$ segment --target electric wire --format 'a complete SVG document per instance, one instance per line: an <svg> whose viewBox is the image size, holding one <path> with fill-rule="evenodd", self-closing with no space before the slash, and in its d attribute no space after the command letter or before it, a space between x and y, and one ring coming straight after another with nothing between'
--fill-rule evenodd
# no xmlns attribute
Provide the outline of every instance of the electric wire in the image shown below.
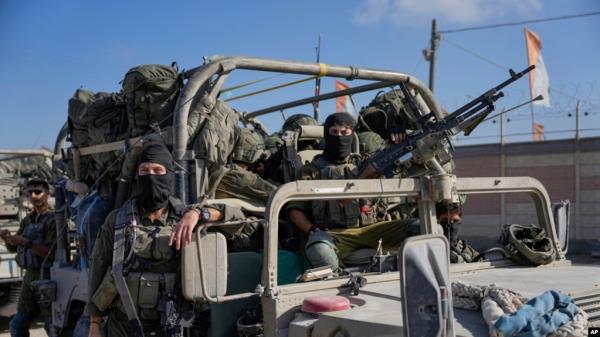
<svg viewBox="0 0 600 337"><path fill-rule="evenodd" d="M518 26L533 23L540 23L552 21L557 21L562 20L579 18L600 15L600 10L595 12L583 13L579 14L569 15L563 16L538 19L527 20L515 22L504 23L488 25L476 26L461 28L457 29L443 30L436 32L439 34L446 34L481 30L513 26Z"/></svg>

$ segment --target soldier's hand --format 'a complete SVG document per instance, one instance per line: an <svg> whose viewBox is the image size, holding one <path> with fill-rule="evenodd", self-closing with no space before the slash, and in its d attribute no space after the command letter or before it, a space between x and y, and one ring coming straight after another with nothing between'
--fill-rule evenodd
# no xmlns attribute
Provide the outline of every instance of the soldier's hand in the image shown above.
<svg viewBox="0 0 600 337"><path fill-rule="evenodd" d="M405 133L391 133L389 139L391 144L398 144L402 142L407 139L407 134Z"/></svg>
<svg viewBox="0 0 600 337"><path fill-rule="evenodd" d="M88 337L102 337L100 326L100 324L96 322L90 322Z"/></svg>
<svg viewBox="0 0 600 337"><path fill-rule="evenodd" d="M192 241L193 232L200 219L200 213L196 210L188 210L180 220L177 224L174 230L171 235L169 242L169 246L175 244L177 251L183 248Z"/></svg>
<svg viewBox="0 0 600 337"><path fill-rule="evenodd" d="M9 244L13 246L17 246L24 245L28 240L25 238L19 235L13 235L8 238Z"/></svg>
<svg viewBox="0 0 600 337"><path fill-rule="evenodd" d="M2 229L4 230L0 231L0 237L4 238L8 235L9 236L11 235L10 231L7 229Z"/></svg>

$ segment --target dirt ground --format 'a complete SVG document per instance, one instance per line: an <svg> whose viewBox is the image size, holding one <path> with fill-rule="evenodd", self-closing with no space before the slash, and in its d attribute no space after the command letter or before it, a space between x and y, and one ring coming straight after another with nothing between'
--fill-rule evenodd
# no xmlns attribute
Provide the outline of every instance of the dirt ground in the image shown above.
<svg viewBox="0 0 600 337"><path fill-rule="evenodd" d="M44 329L43 328L43 322L40 321L33 324L30 330L30 336L33 337L47 337L47 335ZM9 326L9 321L10 319L4 317L0 317L0 337L10 337Z"/></svg>

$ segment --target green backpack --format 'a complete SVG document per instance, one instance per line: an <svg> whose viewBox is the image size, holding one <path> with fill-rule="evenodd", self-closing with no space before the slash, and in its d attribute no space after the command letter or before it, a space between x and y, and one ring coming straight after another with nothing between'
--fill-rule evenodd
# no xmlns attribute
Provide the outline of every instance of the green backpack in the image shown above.
<svg viewBox="0 0 600 337"><path fill-rule="evenodd" d="M71 144L75 147L84 147L117 141L125 138L127 131L127 122L124 98L119 94L102 92L96 93L82 89L78 89L69 101L68 120L68 126ZM112 173L104 176L115 179L121 167L118 163L114 164L119 156L117 152L105 152L80 157L79 180L90 183L102 175L106 168L111 167ZM73 163L69 163L68 168L69 173L73 176L75 171Z"/></svg>
<svg viewBox="0 0 600 337"><path fill-rule="evenodd" d="M384 139L388 138L390 128L396 126L405 129L416 129L416 113L409 109L408 105L405 101L404 95L401 90L397 89L386 92L380 91L372 101L367 106L362 108L359 113L357 129L358 132L371 131L377 133Z"/></svg>
<svg viewBox="0 0 600 337"><path fill-rule="evenodd" d="M524 225L512 224L504 227L500 240L513 261L522 265L531 265L536 266L548 264L555 260L556 252L553 245L543 228L536 227L533 225Z"/></svg>
<svg viewBox="0 0 600 337"><path fill-rule="evenodd" d="M145 133L151 129L154 123L158 123L160 127L172 125L172 114L182 85L182 80L175 66L153 65L142 65L130 69L126 74L122 82L122 93L126 99L128 120L132 136L137 136Z"/></svg>
<svg viewBox="0 0 600 337"><path fill-rule="evenodd" d="M87 109L88 129L88 145L90 146L118 141L126 138L128 129L125 100L122 95L114 93L110 94L105 93L101 93L102 95L88 105ZM123 151L112 151L110 152L104 152L91 155L94 163L94 168L93 175L96 180L101 177L109 181L116 181L121 169L122 157L120 160L120 155Z"/></svg>

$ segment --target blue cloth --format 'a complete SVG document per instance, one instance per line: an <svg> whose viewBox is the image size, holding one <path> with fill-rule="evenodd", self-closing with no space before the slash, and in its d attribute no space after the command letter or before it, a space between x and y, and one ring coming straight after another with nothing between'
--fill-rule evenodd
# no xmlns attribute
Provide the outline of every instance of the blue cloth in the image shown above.
<svg viewBox="0 0 600 337"><path fill-rule="evenodd" d="M544 337L549 334L555 332L559 327L572 320L575 315L577 308L572 299L568 296L557 292L553 290L549 290L538 296L530 300L520 309L515 313L511 315L504 314L493 326L501 332L504 337Z"/></svg>

